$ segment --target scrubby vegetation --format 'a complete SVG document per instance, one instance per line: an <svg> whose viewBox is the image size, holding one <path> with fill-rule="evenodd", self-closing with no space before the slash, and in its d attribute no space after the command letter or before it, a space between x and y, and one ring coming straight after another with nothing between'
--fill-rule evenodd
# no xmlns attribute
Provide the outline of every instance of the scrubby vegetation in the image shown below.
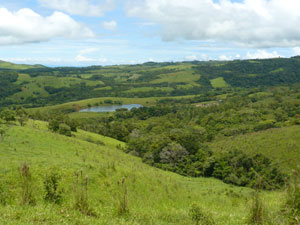
<svg viewBox="0 0 300 225"><path fill-rule="evenodd" d="M51 68L0 63L0 204L1 220L5 224L181 224L297 224L299 220L299 171L298 167L300 154L300 115L299 56L289 59L254 60L223 62L148 63L142 65L76 68ZM142 108L122 109L107 113L80 113L80 109L96 106L128 104L131 103L143 104ZM44 106L39 108L28 107Z"/></svg>
<svg viewBox="0 0 300 225"><path fill-rule="evenodd" d="M221 90L224 92L230 91L234 91L239 88L248 88L267 87L279 85L288 85L300 82L300 74L298 70L300 63L299 57L294 57L289 59L280 58L276 59L258 60L239 60L227 62L219 62L215 61L207 62L157 63L147 63L140 65L108 66L104 67L98 66L93 66L82 68L73 68L67 67L49 68L41 66L29 66L9 64L2 62L3 67L0 66L0 106L22 105L28 107L51 105L90 98L101 97L123 97L134 98L177 96L207 94L209 92L216 93Z"/></svg>

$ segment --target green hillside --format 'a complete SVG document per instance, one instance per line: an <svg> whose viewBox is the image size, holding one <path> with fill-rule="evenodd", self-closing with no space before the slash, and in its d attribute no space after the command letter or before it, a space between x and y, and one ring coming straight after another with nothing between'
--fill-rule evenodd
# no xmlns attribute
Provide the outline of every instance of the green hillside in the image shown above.
<svg viewBox="0 0 300 225"><path fill-rule="evenodd" d="M274 129L242 135L237 136L229 138L225 138L211 143L211 146L214 151L226 151L236 149L238 149L252 154L261 153L267 156L272 159L283 169L290 171L300 165L299 158L300 160L300 126L294 126L292 127L287 127Z"/></svg>
<svg viewBox="0 0 300 225"><path fill-rule="evenodd" d="M16 64L4 61L1 61L0 59L0 71L1 69L18 70L24 70L26 69L41 68L45 66L39 65L32 65L20 64Z"/></svg>
<svg viewBox="0 0 300 225"><path fill-rule="evenodd" d="M299 57L288 58L284 58L260 60L239 60L224 62L216 61L202 62L198 61L190 62L162 63L146 63L138 65L107 66L73 67L59 67L55 68L45 67L38 65L32 66L13 64L6 62L0 62L0 106L23 105L28 108L41 106L52 105L91 98L108 97L139 98L180 96L206 94L222 94L233 93L236 89L243 88L260 88L277 86L282 85L289 85L300 82L300 75L299 70L300 62Z"/></svg>
<svg viewBox="0 0 300 225"><path fill-rule="evenodd" d="M75 137L62 136L48 131L46 123L29 121L25 127L13 125L8 126L5 133L0 140L0 216L1 224L117 224L159 224L163 225L170 224L196 224L192 219L190 212L191 205L195 203L204 209L206 215L210 214L217 224L226 224L231 225L246 224L250 211L253 190L231 186L214 179L198 178L188 178L154 168L142 163L140 159L126 154L119 150L123 143L113 139L82 131L77 132ZM60 205L48 202L43 199L45 195L45 178L55 170L61 177L57 187L62 191L62 201ZM269 215L276 224L284 224L278 212L283 202L284 193L279 192L263 192L263 199L268 209ZM22 185L24 185L20 170L25 161L29 165L31 176L29 187L33 203L26 206L21 206L22 192ZM81 211L73 205L79 189L83 188L83 196L87 193L89 206L87 211ZM76 180L81 178L81 172L83 177L87 176L87 187L76 184ZM124 197L126 210L122 212Z"/></svg>

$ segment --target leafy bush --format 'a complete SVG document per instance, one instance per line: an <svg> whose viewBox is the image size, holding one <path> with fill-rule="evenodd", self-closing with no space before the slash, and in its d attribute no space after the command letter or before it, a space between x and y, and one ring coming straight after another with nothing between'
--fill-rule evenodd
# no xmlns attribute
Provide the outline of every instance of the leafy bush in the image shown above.
<svg viewBox="0 0 300 225"><path fill-rule="evenodd" d="M24 163L20 169L21 183L22 193L21 197L22 199L21 203L24 205L34 205L36 202L33 196L32 177L31 178L30 168L26 163L25 161Z"/></svg>
<svg viewBox="0 0 300 225"><path fill-rule="evenodd" d="M194 202L191 207L189 211L189 214L191 218L195 225L214 225L216 224L211 215L203 210L203 209L196 204Z"/></svg>
<svg viewBox="0 0 300 225"><path fill-rule="evenodd" d="M0 205L6 205L8 202L8 196L7 192L3 187L1 183L0 185Z"/></svg>
<svg viewBox="0 0 300 225"><path fill-rule="evenodd" d="M96 215L93 210L89 205L88 198L88 176L83 177L83 173L81 170L80 173L76 173L76 180L74 184L74 191L75 197L74 208L78 210L82 213L89 216L96 216Z"/></svg>
<svg viewBox="0 0 300 225"><path fill-rule="evenodd" d="M62 135L69 136L69 137L72 136L71 129L68 125L64 124L60 124L59 126L58 133Z"/></svg>
<svg viewBox="0 0 300 225"><path fill-rule="evenodd" d="M15 121L16 119L16 115L15 111L7 109L4 109L0 114L0 118L6 121L6 122Z"/></svg>
<svg viewBox="0 0 300 225"><path fill-rule="evenodd" d="M126 183L126 179L124 177L122 180L117 183L120 189L117 196L117 212L119 216L121 216L129 213L128 200L128 192Z"/></svg>
<svg viewBox="0 0 300 225"><path fill-rule="evenodd" d="M61 178L59 174L55 172L51 172L50 174L46 175L46 177L44 179L44 184L45 192L44 200L49 201L47 202L52 202L56 204L60 204L62 201L62 191L63 190L59 189L59 182Z"/></svg>
<svg viewBox="0 0 300 225"><path fill-rule="evenodd" d="M287 199L285 207L285 213L289 220L289 223L292 224L299 224L300 218L300 167L298 167L298 169L294 171L290 179L289 184L287 188Z"/></svg>

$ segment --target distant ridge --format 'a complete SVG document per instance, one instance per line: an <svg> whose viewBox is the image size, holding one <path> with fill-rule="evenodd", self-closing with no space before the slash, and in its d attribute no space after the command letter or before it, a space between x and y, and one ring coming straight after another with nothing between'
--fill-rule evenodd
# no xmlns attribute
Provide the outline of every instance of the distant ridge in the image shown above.
<svg viewBox="0 0 300 225"><path fill-rule="evenodd" d="M0 69L7 69L22 70L36 68L45 68L45 66L38 64L33 65L21 64L17 64L1 60L0 61Z"/></svg>

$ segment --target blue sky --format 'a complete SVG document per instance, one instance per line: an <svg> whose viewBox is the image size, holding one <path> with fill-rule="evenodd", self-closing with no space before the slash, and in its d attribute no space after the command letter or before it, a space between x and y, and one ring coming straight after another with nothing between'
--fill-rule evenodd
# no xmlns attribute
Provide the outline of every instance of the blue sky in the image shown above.
<svg viewBox="0 0 300 225"><path fill-rule="evenodd" d="M300 32L299 28L300 20L300 3L296 0L251 0L239 1L221 0L217 1L209 0L9 0L0 0L0 59L17 63L40 64L52 66L73 66L131 64L155 61L223 60L257 58L288 57L300 54Z"/></svg>

